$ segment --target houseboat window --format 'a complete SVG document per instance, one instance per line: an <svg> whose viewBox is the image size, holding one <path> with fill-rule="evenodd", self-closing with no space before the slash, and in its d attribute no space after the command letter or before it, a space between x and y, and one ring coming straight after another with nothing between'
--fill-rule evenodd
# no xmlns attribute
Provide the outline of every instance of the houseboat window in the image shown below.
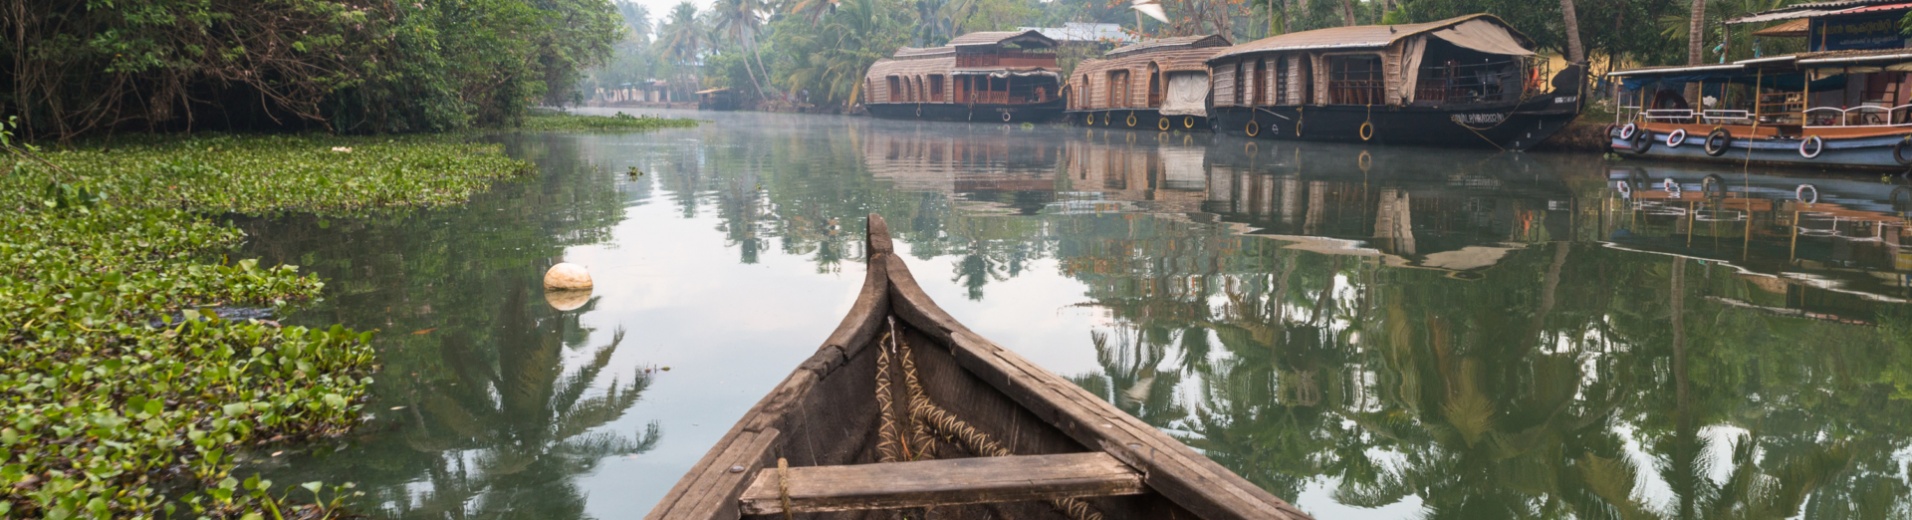
<svg viewBox="0 0 1912 520"><path fill-rule="evenodd" d="M929 78L929 100L933 102L944 102L944 76L940 75L931 75Z"/></svg>
<svg viewBox="0 0 1912 520"><path fill-rule="evenodd" d="M886 97L888 102L898 102L903 101L904 92L901 83L901 79L896 76L887 76L888 95Z"/></svg>
<svg viewBox="0 0 1912 520"><path fill-rule="evenodd" d="M1285 58L1278 58L1274 66L1273 76L1274 104L1282 105L1289 104L1296 104L1290 85L1290 73L1288 65L1289 60Z"/></svg>
<svg viewBox="0 0 1912 520"><path fill-rule="evenodd" d="M1357 105L1384 104L1383 94L1385 90L1384 77L1381 66L1381 60L1378 56L1363 55L1361 56L1336 56L1328 58L1330 71L1329 85L1330 93L1330 104Z"/></svg>
<svg viewBox="0 0 1912 520"><path fill-rule="evenodd" d="M1162 75L1158 64L1151 62L1149 68L1147 99L1147 107L1159 107L1162 102Z"/></svg>
<svg viewBox="0 0 1912 520"><path fill-rule="evenodd" d="M1254 77L1252 83L1252 103L1259 106L1268 104L1267 96L1269 92L1266 76L1267 57L1256 60L1254 67Z"/></svg>
<svg viewBox="0 0 1912 520"><path fill-rule="evenodd" d="M1233 76L1233 106L1244 106L1245 82L1246 79L1243 73L1243 66L1242 62L1238 61L1234 63Z"/></svg>
<svg viewBox="0 0 1912 520"><path fill-rule="evenodd" d="M1107 77L1110 84L1108 106L1113 107L1127 106L1127 102L1129 87L1129 72L1125 70L1108 71Z"/></svg>

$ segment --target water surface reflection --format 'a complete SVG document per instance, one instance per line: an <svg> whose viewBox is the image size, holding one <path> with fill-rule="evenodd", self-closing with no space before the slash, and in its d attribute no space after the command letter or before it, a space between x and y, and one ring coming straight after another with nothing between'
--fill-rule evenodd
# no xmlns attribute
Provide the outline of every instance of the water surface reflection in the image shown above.
<svg viewBox="0 0 1912 520"><path fill-rule="evenodd" d="M248 223L256 255L313 268L329 281L328 298L299 319L383 329L373 424L339 446L273 458L260 465L281 482L357 480L369 496L360 506L393 517L627 517L645 512L733 421L813 349L846 309L861 275L862 214L884 213L930 293L972 327L1169 432L1320 518L1682 518L1745 517L1883 518L1912 516L1912 255L1906 223L1912 190L1890 182L1614 163L1591 157L1256 143L1208 136L989 125L917 124L823 117L728 114L700 129L637 135L551 135L512 139L512 152L540 164L540 177L504 186L461 208L354 222L291 218ZM544 306L535 293L540 269L561 259L590 266L600 287L588 305L566 313ZM1813 183L1818 202L1795 201L1798 184Z"/></svg>

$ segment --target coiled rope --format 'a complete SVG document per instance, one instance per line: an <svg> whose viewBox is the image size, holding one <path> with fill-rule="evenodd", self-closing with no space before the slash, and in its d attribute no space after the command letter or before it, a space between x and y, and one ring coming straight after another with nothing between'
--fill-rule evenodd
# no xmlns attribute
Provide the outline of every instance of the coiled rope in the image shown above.
<svg viewBox="0 0 1912 520"><path fill-rule="evenodd" d="M889 346L898 352L910 401L909 416L912 422L912 433L926 459L932 451L933 442L929 436L931 429L946 442L959 445L973 454L992 457L1011 456L1012 452L988 435L930 401L920 385L910 346L895 333L895 326L893 318L889 324L891 331L885 335L891 342ZM1046 500L1051 506L1073 520L1104 520L1104 516L1084 501L1072 498ZM879 387L887 378L887 355L879 354ZM884 413L888 418L890 401L880 398L879 404L885 406Z"/></svg>

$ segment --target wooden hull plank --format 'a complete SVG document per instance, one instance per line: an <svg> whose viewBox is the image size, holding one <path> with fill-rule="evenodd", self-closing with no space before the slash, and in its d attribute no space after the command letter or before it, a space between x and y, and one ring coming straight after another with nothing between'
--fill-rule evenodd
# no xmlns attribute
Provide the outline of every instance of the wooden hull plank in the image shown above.
<svg viewBox="0 0 1912 520"><path fill-rule="evenodd" d="M935 338L947 342L961 365L1080 443L1103 450L1144 472L1149 488L1197 514L1209 519L1309 519L1305 513L1222 467L1151 426L1119 410L1077 386L976 335L940 309L923 293L899 258L887 258L892 290L893 312Z"/></svg>
<svg viewBox="0 0 1912 520"><path fill-rule="evenodd" d="M1145 491L1140 473L1106 453L1069 454L966 458L858 465L793 467L787 473L790 504L794 513L876 510L1139 494ZM782 476L775 467L761 469L742 497L742 512L748 515L783 514Z"/></svg>

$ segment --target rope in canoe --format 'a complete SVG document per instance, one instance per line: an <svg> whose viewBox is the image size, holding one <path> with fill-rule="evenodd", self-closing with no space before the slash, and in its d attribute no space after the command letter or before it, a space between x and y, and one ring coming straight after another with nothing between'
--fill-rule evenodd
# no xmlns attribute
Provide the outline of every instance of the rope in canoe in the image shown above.
<svg viewBox="0 0 1912 520"><path fill-rule="evenodd" d="M932 456L934 443L929 430L932 430L946 442L958 445L976 455L992 457L1010 456L1014 454L989 435L981 431L929 400L920 383L910 346L895 333L894 320L889 323L891 329L884 337L890 341L888 347L898 352L910 401L908 407L913 439L924 459ZM1083 500L1071 498L1046 500L1051 506L1072 520L1105 520L1103 516ZM891 400L884 394L889 376L885 373L890 369L889 358L883 344L879 343L878 373L879 389L879 404L885 407L884 414L888 422Z"/></svg>
<svg viewBox="0 0 1912 520"><path fill-rule="evenodd" d="M889 372L890 360L889 350L883 347L883 341L879 340L877 363L879 367L876 374L875 389L875 398L880 410L880 418L877 448L880 462L895 462L899 460L896 420L893 410L891 383ZM888 339L890 335L886 333L884 339Z"/></svg>
<svg viewBox="0 0 1912 520"><path fill-rule="evenodd" d="M778 462L779 489L780 499L784 514L786 520L794 520L794 515L789 492L788 463L787 458L779 457Z"/></svg>

